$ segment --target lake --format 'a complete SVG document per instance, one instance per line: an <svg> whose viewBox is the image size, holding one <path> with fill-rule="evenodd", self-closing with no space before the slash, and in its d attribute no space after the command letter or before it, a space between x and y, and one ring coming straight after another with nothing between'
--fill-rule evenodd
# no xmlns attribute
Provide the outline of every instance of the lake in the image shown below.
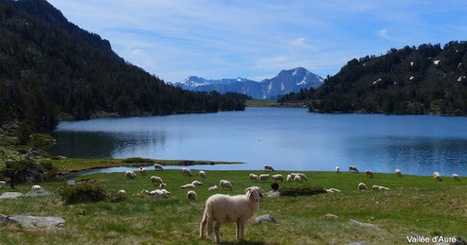
<svg viewBox="0 0 467 245"><path fill-rule="evenodd" d="M439 171L443 176L457 173L461 176L467 176L467 117L452 117L424 115L391 116L375 114L323 114L309 113L304 108L246 108L246 111L149 117L113 118L60 122L53 134L58 143L50 148L51 153L74 158L120 158L139 157L155 159L178 159L245 162L245 164L235 165L197 166L194 169L234 169L257 170L263 169L264 164L271 164L275 169L297 171L334 171L335 166L340 166L341 170L347 171L349 165L356 165L361 172L369 168L375 172L393 173L396 168L401 169L403 174L432 175L434 171Z"/></svg>

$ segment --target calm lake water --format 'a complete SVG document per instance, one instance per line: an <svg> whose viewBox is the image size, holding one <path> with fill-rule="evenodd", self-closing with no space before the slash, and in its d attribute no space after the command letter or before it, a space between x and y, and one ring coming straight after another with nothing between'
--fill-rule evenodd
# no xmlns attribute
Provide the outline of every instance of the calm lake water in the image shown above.
<svg viewBox="0 0 467 245"><path fill-rule="evenodd" d="M462 176L467 176L467 117L417 116L397 116L354 114L321 114L307 113L307 109L287 108L248 108L241 112L223 112L208 114L195 114L147 117L96 119L84 121L61 122L52 134L59 142L50 149L52 153L75 158L117 158L140 157L156 159L179 159L246 162L240 165L197 166L193 169L235 169L258 170L263 169L264 164L270 164L281 170L302 170L333 171L336 165L346 171L349 165L355 165L362 171L370 169L376 172L393 172L398 167L403 173L421 175L432 175L434 171L439 171L443 176L457 173Z"/></svg>

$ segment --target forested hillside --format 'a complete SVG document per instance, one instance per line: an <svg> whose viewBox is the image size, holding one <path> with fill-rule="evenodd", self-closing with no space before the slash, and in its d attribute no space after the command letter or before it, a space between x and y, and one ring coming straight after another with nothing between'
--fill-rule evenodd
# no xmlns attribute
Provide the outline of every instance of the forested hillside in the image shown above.
<svg viewBox="0 0 467 245"><path fill-rule="evenodd" d="M113 52L109 42L68 22L61 12L44 0L24 0L18 1L0 0L0 123L6 120L15 119L28 123L35 130L44 130L53 129L60 118L84 119L105 115L121 116L144 115L161 115L179 113L204 112L215 112L219 110L244 110L244 97L233 94L225 95L214 93L190 92L166 84L160 79L125 61Z"/></svg>
<svg viewBox="0 0 467 245"><path fill-rule="evenodd" d="M286 95L279 100L280 103L302 101L308 101L311 111L326 112L352 112L398 114L429 114L452 115L467 115L467 42L452 41L442 48L439 44L424 44L417 47L406 47L400 50L392 49L382 56L368 56L350 61L334 76L326 78L324 84L316 90L312 88L303 90L298 93L293 93Z"/></svg>

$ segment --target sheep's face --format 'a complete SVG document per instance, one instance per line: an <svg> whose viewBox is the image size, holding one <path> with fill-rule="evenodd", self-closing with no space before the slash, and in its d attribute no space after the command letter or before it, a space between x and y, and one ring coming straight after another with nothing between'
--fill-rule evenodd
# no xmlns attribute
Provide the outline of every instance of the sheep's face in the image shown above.
<svg viewBox="0 0 467 245"><path fill-rule="evenodd" d="M261 192L261 188L259 187L253 186L255 187L250 187L245 190L246 191L246 195L250 198L254 200L255 202L259 202L260 199L263 198L263 194Z"/></svg>

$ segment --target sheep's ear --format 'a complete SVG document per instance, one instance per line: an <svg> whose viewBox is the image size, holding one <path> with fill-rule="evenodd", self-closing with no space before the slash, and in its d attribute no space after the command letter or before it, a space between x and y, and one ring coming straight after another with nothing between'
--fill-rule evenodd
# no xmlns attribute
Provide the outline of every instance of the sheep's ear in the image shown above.
<svg viewBox="0 0 467 245"><path fill-rule="evenodd" d="M245 193L246 193L250 192L251 194L251 187L249 187L245 189Z"/></svg>

